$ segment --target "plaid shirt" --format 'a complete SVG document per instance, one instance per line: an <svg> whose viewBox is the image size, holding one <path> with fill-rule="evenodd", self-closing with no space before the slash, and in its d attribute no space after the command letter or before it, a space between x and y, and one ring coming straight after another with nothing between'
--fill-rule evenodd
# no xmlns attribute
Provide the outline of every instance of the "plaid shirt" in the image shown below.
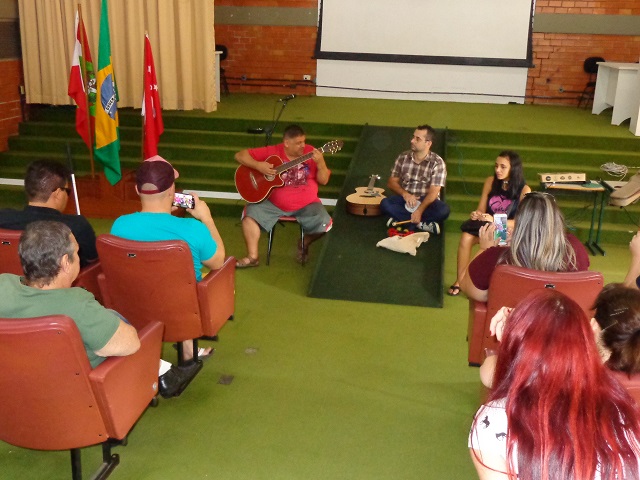
<svg viewBox="0 0 640 480"><path fill-rule="evenodd" d="M444 187L446 182L446 166L444 161L439 155L434 152L429 152L427 158L418 164L413 161L413 152L407 151L401 154L396 160L394 166L391 171L391 177L399 177L401 187L416 197L424 197L429 189L430 185Z"/></svg>

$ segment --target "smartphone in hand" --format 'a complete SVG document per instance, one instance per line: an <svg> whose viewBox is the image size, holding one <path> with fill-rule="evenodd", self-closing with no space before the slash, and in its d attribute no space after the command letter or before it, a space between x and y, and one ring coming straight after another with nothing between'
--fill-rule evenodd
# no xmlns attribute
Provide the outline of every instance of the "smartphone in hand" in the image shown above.
<svg viewBox="0 0 640 480"><path fill-rule="evenodd" d="M498 245L502 246L507 245L507 214L494 214L493 218L495 227L495 239L498 239L499 241Z"/></svg>
<svg viewBox="0 0 640 480"><path fill-rule="evenodd" d="M195 200L193 196L189 194L179 193L175 193L174 198L173 205L178 207L185 208L193 209L195 206Z"/></svg>

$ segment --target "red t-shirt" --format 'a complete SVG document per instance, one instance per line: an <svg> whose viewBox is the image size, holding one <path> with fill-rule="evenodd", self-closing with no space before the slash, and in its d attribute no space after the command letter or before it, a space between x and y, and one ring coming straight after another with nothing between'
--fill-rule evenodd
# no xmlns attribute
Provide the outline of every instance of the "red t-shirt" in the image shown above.
<svg viewBox="0 0 640 480"><path fill-rule="evenodd" d="M509 247L505 246L496 246L486 250L476 257L469 265L468 270L470 279L475 287L481 290L488 290L490 282L491 276L503 253L507 251ZM573 248L575 252L576 262L576 271L584 271L588 270L590 263L588 253L582 243L572 233L567 233L566 238Z"/></svg>
<svg viewBox="0 0 640 480"><path fill-rule="evenodd" d="M316 177L317 171L317 165L311 157L310 159L282 173L281 176L284 181L284 185L279 188L274 188L268 198L275 206L286 212L292 212L300 209L314 202L319 202L318 193L318 185ZM258 161L266 161L271 155L276 155L285 163L289 161L284 149L283 143L277 145L251 149L248 151L252 158ZM303 155L305 155L313 151L315 147L306 144Z"/></svg>

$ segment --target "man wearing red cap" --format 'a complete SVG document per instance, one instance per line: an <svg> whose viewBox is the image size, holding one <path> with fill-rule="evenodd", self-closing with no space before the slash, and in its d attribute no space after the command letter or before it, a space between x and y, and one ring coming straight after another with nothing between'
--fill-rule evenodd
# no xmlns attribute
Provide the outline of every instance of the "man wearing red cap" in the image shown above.
<svg viewBox="0 0 640 480"><path fill-rule="evenodd" d="M178 178L178 172L165 160L158 155L143 162L136 174L136 190L139 195L142 206L142 211L119 217L112 226L111 234L127 239L139 241L152 241L183 240L190 246L197 281L202 279L201 269L204 265L212 270L222 267L225 257L225 248L210 211L208 205L194 194L195 207L186 211L194 218L183 218L171 215L175 191L175 178ZM193 346L191 340L183 344L185 360L193 358ZM212 348L199 350L199 357L205 357L211 354Z"/></svg>

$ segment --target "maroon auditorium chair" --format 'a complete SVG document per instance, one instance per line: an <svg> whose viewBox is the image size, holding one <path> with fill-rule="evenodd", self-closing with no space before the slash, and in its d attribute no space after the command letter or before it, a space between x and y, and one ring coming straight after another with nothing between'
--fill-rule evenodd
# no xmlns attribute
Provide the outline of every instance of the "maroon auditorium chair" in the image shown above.
<svg viewBox="0 0 640 480"><path fill-rule="evenodd" d="M23 275L23 271L18 253L18 246L22 231L18 230L12 230L0 229L0 273L11 273L17 275Z"/></svg>
<svg viewBox="0 0 640 480"><path fill-rule="evenodd" d="M481 364L485 357L485 349L497 350L498 342L490 333L489 328L491 319L502 306L515 307L520 300L532 290L540 288L553 288L567 295L579 304L591 319L592 312L591 308L597 296L603 288L603 277L601 273L593 271L571 272L543 272L510 265L498 265L491 277L487 303L469 299L469 317L467 337L468 343L468 365L476 366Z"/></svg>
<svg viewBox="0 0 640 480"><path fill-rule="evenodd" d="M10 273L22 276L24 273L20 261L18 251L18 247L22 231L20 230L12 230L0 229L0 273ZM98 302L102 303L101 293L98 284L97 278L101 271L101 267L99 261L86 266L82 268L73 284L74 287L81 287L93 294Z"/></svg>
<svg viewBox="0 0 640 480"><path fill-rule="evenodd" d="M129 240L104 233L97 238L97 247L103 271L99 278L100 285L105 306L116 310L138 329L157 319L165 324L164 341L178 343L178 362L182 363L181 341L194 339L194 358L197 362L197 338L214 338L227 320L233 318L235 307L235 258L227 257L222 267L207 274L200 282L196 281L190 249L184 241L141 242Z"/></svg>
<svg viewBox="0 0 640 480"><path fill-rule="evenodd" d="M110 453L113 445L126 443L127 435L149 404L155 401L158 389L158 372L162 335L162 324L155 321L139 332L142 347L134 355L108 358L92 371L80 334L73 320L66 316L56 315L44 317L17 319L0 319L0 365L0 439L14 446L38 450L71 450L72 479L82 480L80 448L102 444L103 462L93 478L105 479L119 463L119 455ZM30 477L46 477L46 472L34 472Z"/></svg>

